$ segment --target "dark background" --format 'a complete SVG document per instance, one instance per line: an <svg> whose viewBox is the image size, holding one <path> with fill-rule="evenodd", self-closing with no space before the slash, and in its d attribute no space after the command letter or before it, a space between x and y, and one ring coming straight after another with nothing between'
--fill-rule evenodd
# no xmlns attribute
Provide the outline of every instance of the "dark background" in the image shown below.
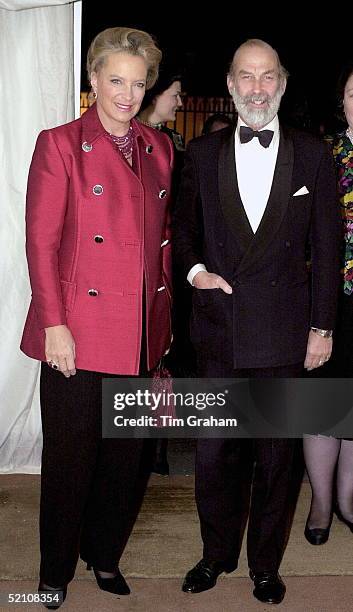
<svg viewBox="0 0 353 612"><path fill-rule="evenodd" d="M324 17L320 14L309 17L306 9L292 15L284 7L279 12L270 7L263 15L255 4L249 4L249 9L241 11L234 5L233 14L229 9L230 4L205 10L193 3L165 3L161 8L156 4L150 4L148 11L130 3L130 9L121 9L121 3L109 6L85 0L83 4L82 69L82 89L88 89L85 68L85 60L89 44L96 34L107 27L124 26L145 30L154 36L169 63L181 68L185 71L184 89L189 95L206 96L228 96L225 83L227 70L236 47L248 38L260 38L271 44L278 52L282 63L290 73L286 94L282 102L282 112L300 116L304 122L310 122L317 127L323 122L328 130L335 123L335 90L338 75L344 63L353 59L353 45L350 30L344 23L344 17L330 14Z"/></svg>

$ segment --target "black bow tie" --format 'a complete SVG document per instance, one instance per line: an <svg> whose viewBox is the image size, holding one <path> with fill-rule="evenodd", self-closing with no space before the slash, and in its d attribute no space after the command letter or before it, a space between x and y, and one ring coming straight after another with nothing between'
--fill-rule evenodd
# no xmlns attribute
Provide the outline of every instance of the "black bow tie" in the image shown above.
<svg viewBox="0 0 353 612"><path fill-rule="evenodd" d="M254 137L257 137L260 143L263 147L268 148L272 140L274 133L272 130L254 131L252 128L244 126L240 126L240 141L242 144L250 142Z"/></svg>

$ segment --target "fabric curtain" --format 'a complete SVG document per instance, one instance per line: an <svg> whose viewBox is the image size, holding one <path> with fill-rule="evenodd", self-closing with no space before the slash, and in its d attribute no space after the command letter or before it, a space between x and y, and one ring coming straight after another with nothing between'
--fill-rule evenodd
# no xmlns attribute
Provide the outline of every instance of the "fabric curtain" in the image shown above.
<svg viewBox="0 0 353 612"><path fill-rule="evenodd" d="M39 473L42 442L38 384L39 363L20 353L19 345L30 298L30 289L25 252L25 229L24 222L26 185L29 165L37 136L40 131L69 121L74 118L74 3L67 0L21 0L0 1L0 183L1 187L0 202L0 339L0 473Z"/></svg>

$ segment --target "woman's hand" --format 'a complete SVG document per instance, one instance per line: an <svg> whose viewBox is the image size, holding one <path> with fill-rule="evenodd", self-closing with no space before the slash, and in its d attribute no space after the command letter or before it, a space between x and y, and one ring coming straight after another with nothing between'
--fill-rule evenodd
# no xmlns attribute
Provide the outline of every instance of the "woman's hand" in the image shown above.
<svg viewBox="0 0 353 612"><path fill-rule="evenodd" d="M76 374L75 363L75 345L74 340L70 331L66 325L60 325L56 326L45 328L46 339L45 340L45 351L47 362L51 362L59 367L54 369L60 370L67 378L75 374Z"/></svg>

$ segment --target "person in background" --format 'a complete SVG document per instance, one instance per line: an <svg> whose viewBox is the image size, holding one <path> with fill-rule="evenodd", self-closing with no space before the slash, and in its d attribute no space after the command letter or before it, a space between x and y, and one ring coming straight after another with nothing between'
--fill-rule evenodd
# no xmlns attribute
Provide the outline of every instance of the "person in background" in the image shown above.
<svg viewBox="0 0 353 612"><path fill-rule="evenodd" d="M167 122L175 122L177 111L183 107L182 96L182 73L169 63L163 63L160 68L159 78L155 86L146 93L138 118L142 123L167 134L173 144L174 150L174 161L172 197L172 208L174 207L180 182L180 177L183 165L185 148L182 135L172 128L167 126ZM173 260L173 279L174 293L172 315L173 341L170 351L164 360L164 364L173 376L186 377L193 375L195 367L194 351L189 338L189 323L191 307L191 296L190 285L186 283L177 261ZM168 440L162 438L157 440L155 460L153 467L154 472L163 475L169 474L169 466L167 453L168 445Z"/></svg>
<svg viewBox="0 0 353 612"><path fill-rule="evenodd" d="M100 32L92 42L88 51L87 68L95 102L78 121L40 132L29 172L26 215L27 255L33 296L26 322L21 345L23 352L41 362L40 392L43 435L40 516L40 592L65 599L68 583L73 579L79 555L93 571L99 588L115 594L126 595L130 590L118 566L141 503L152 463L153 441L138 439L102 439L102 381L105 376L147 376L170 346L171 258L169 215L173 151L169 137L135 120L146 91L153 86L157 78L161 53L148 33L134 29L115 27ZM59 603L44 603L49 608L59 607Z"/></svg>
<svg viewBox="0 0 353 612"><path fill-rule="evenodd" d="M154 128L166 134L171 140L173 144L175 157L174 165L173 180L174 198L178 189L180 174L183 164L183 156L185 147L182 135L172 128L165 125L169 122L175 122L177 111L182 108L183 104L182 99L182 77L180 72L175 70L166 63L161 65L158 81L145 95L138 118L141 123Z"/></svg>
<svg viewBox="0 0 353 612"><path fill-rule="evenodd" d="M245 42L235 52L227 81L238 115L238 125L194 140L188 146L173 227L174 248L188 280L193 287L193 302L191 335L196 351L198 376L206 378L232 378L269 379L301 377L304 370L317 368L330 358L339 279L339 218L333 162L325 143L309 134L280 125L277 113L286 87L287 74L275 50L264 41L253 39ZM214 587L220 574L236 570L241 546L241 529L244 510L240 492L242 481L241 439L198 439L196 455L195 487L203 544L203 557L186 575L182 589L188 593L198 593ZM250 576L254 583L253 594L260 602L278 604L284 599L285 586L278 572L286 542L295 439L274 437L244 441L254 448L255 467L252 486L247 542ZM312 245L312 270L308 272L305 258L308 236Z"/></svg>
<svg viewBox="0 0 353 612"><path fill-rule="evenodd" d="M234 122L228 115L221 113L216 113L209 116L206 120L203 127L202 132L202 136L222 129L228 127L233 126Z"/></svg>
<svg viewBox="0 0 353 612"><path fill-rule="evenodd" d="M325 375L333 377L353 378L353 198L353 64L347 64L341 73L338 86L338 101L340 112L348 125L343 131L335 135L332 144L335 163L337 171L338 188L344 232L342 266L342 276L333 354L330 362L325 368ZM311 506L304 533L307 540L314 545L324 544L328 539L334 509L341 520L353 531L353 439L340 439L320 435L318 436L304 436L304 456L312 490ZM352 432L347 433L352 437Z"/></svg>

